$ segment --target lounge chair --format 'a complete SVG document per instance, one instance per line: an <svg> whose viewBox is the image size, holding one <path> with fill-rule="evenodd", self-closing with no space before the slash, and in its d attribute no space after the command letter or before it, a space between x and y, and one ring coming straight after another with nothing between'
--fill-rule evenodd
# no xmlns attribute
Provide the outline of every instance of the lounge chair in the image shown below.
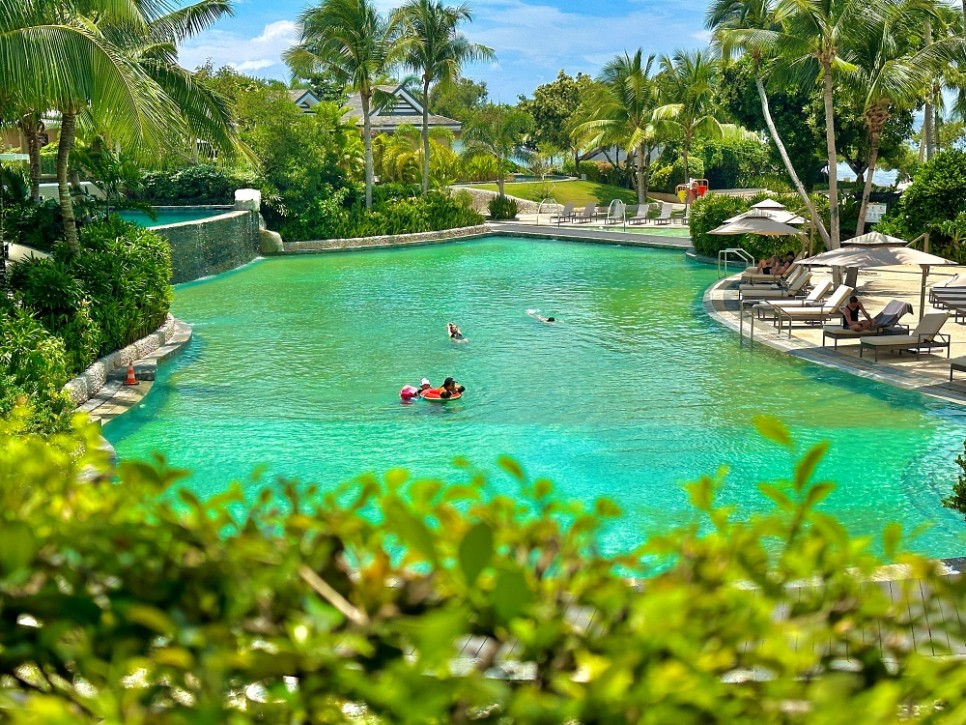
<svg viewBox="0 0 966 725"><path fill-rule="evenodd" d="M558 225L563 221L572 221L574 216L574 211L575 203L569 202L563 206L563 208L557 214L551 215L550 220L552 221L556 220Z"/></svg>
<svg viewBox="0 0 966 725"><path fill-rule="evenodd" d="M822 278L816 282L812 289L806 297L799 299L785 299L767 300L757 303L754 308L760 320L768 316L775 317L775 307L787 308L820 305L822 300L832 287L832 281L827 278Z"/></svg>
<svg viewBox="0 0 966 725"><path fill-rule="evenodd" d="M673 208L671 204L662 201L659 215L654 220L655 224L658 225L666 224L670 225L672 220L671 215Z"/></svg>
<svg viewBox="0 0 966 725"><path fill-rule="evenodd" d="M771 299L789 299L801 296L805 296L805 289L811 277L812 272L805 270L802 274L797 275L791 283L786 287L782 287L767 289L758 288L754 289L742 290L739 293L739 298L745 301Z"/></svg>
<svg viewBox="0 0 966 725"><path fill-rule="evenodd" d="M639 204L637 210L634 216L628 218L627 221L630 224L645 224L648 220L648 215L652 207L652 204Z"/></svg>
<svg viewBox="0 0 966 725"><path fill-rule="evenodd" d="M757 266L749 267L742 273L741 280L742 283L761 284L773 283L789 277L800 267L799 262L803 255L799 254L782 274L778 275L774 274L765 274L757 271Z"/></svg>
<svg viewBox="0 0 966 725"><path fill-rule="evenodd" d="M865 348L872 348L875 352L875 361L877 362L879 352L901 351L915 349L919 359L922 349L946 348L948 358L950 353L950 335L943 335L940 331L949 316L945 311L929 312L924 315L915 329L908 335L893 335L877 337L860 337L860 357L862 357Z"/></svg>
<svg viewBox="0 0 966 725"><path fill-rule="evenodd" d="M597 219L596 202L591 202L586 205L584 209L575 213L573 221L582 223Z"/></svg>
<svg viewBox="0 0 966 725"><path fill-rule="evenodd" d="M614 225L626 223L626 205L625 205L617 199L608 206L605 221L605 225L615 224Z"/></svg>
<svg viewBox="0 0 966 725"><path fill-rule="evenodd" d="M775 282L767 283L741 283L738 288L740 292L755 290L776 289L788 288L796 284L800 277L809 273L810 269L799 266L788 275L788 277L782 278Z"/></svg>
<svg viewBox="0 0 966 725"><path fill-rule="evenodd" d="M791 329L794 322L815 323L823 323L839 315L841 307L845 304L853 291L852 287L845 285L840 285L825 302L820 305L804 307L775 308L777 325L780 333L787 320L789 331L789 337L791 337Z"/></svg>
<svg viewBox="0 0 966 725"><path fill-rule="evenodd" d="M835 350L840 339L858 339L864 336L875 335L888 335L909 334L909 326L898 323L902 316L914 312L911 304L899 300L890 300L883 309L873 319L873 325L869 330L861 331L855 331L847 328L842 325L826 325L823 329L823 347L828 339L833 339Z"/></svg>

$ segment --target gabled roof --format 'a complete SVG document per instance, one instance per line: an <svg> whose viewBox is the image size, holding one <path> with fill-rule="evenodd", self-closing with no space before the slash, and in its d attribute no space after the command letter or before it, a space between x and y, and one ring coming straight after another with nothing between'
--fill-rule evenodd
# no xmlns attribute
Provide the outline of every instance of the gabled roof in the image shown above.
<svg viewBox="0 0 966 725"><path fill-rule="evenodd" d="M305 89L295 89L289 91L290 99L304 112L310 112L320 101L311 90Z"/></svg>
<svg viewBox="0 0 966 725"><path fill-rule="evenodd" d="M395 85L378 85L377 90L394 95L392 104L384 108L374 108L370 116L373 132L394 131L398 126L406 124L418 127L422 125L422 105L400 84ZM356 126L363 126L361 96L357 93L350 93L346 100L347 115L356 119ZM429 114L429 128L447 128L454 131L460 131L463 125L456 120L434 114Z"/></svg>

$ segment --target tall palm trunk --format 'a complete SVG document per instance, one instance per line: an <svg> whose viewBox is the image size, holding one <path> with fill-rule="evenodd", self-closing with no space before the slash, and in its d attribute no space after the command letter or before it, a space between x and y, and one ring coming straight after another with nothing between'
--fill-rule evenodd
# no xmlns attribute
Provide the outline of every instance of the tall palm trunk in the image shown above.
<svg viewBox="0 0 966 725"><path fill-rule="evenodd" d="M638 196L638 205L646 204L646 190L644 176L644 158L643 147L639 145L635 150L637 159L636 172L636 176Z"/></svg>
<svg viewBox="0 0 966 725"><path fill-rule="evenodd" d="M21 118L21 129L25 138L29 160L30 182L30 192L31 200L35 203L40 202L40 181L42 169L40 156L42 124L38 115L30 112Z"/></svg>
<svg viewBox="0 0 966 725"><path fill-rule="evenodd" d="M423 194L427 193L429 187L430 171L430 152L429 129L429 78L424 76L423 89L422 128L423 157L422 170L422 181L421 188Z"/></svg>
<svg viewBox="0 0 966 725"><path fill-rule="evenodd" d="M370 96L365 93L360 94L362 106L364 127L363 131L364 137L365 179L365 195L366 209L371 212L372 206L372 192L374 181L374 165L372 145L370 109Z"/></svg>
<svg viewBox="0 0 966 725"><path fill-rule="evenodd" d="M830 237L828 232L818 215L816 209L796 172L785 147L779 135L771 115L767 97L761 76L756 72L755 79L764 118L770 134L788 173L797 191L808 211L812 224L818 231L827 247L829 246Z"/></svg>
<svg viewBox="0 0 966 725"><path fill-rule="evenodd" d="M830 238L829 243L830 249L838 249L840 245L840 228L837 177L837 155L834 132L833 82L831 62L823 62L824 98L826 121L826 137L828 157L828 168L830 211Z"/></svg>
<svg viewBox="0 0 966 725"><path fill-rule="evenodd" d="M865 180L856 227L856 236L863 234L865 230L865 221L867 213L868 202L871 192L873 174L878 155L881 136L883 128L889 117L888 109L879 106L868 115L869 137L869 149L867 158L868 174Z"/></svg>
<svg viewBox="0 0 966 725"><path fill-rule="evenodd" d="M74 215L69 180L69 157L75 138L76 113L72 111L62 111L61 125L57 159L57 177L60 208L62 213L65 241L69 249L79 251L79 237Z"/></svg>
<svg viewBox="0 0 966 725"><path fill-rule="evenodd" d="M922 138L920 156L920 160L923 160L923 155L922 151L924 148L924 160L928 161L934 156L935 143L934 112L932 102L932 91L927 94L924 107L924 118L922 132ZM932 42L931 31L931 24L928 20L925 25L925 30L924 45L927 46Z"/></svg>

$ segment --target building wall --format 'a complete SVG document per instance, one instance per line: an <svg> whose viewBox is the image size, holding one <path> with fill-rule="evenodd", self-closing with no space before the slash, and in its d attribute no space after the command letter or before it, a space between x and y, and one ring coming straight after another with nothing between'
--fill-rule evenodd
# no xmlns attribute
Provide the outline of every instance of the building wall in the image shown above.
<svg viewBox="0 0 966 725"><path fill-rule="evenodd" d="M171 245L173 271L172 283L182 283L234 269L251 261L258 255L259 241L259 226L258 213L251 211L232 211L206 219L154 227Z"/></svg>

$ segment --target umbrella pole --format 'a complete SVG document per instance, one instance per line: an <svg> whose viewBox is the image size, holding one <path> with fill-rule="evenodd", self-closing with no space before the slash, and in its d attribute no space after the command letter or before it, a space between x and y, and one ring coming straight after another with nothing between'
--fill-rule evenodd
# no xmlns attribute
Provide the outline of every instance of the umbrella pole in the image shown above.
<svg viewBox="0 0 966 725"><path fill-rule="evenodd" d="M921 320L924 314L925 298L925 293L930 266L928 265L921 265L922 271L919 319Z"/></svg>

